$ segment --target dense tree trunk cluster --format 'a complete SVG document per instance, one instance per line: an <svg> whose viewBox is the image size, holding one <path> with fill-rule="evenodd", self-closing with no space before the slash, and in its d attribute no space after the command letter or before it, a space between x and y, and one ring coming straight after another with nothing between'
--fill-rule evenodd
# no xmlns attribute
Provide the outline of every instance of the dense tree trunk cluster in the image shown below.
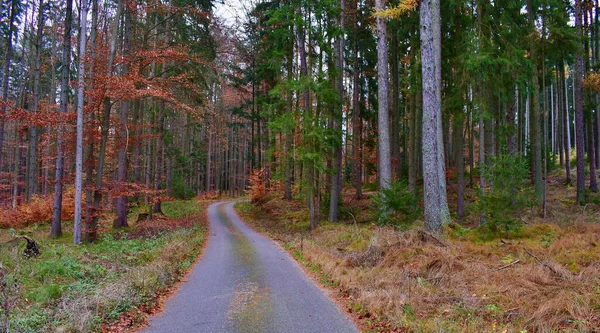
<svg viewBox="0 0 600 333"><path fill-rule="evenodd" d="M131 204L148 204L158 214L166 197L188 198L201 194L242 195L252 170L260 170L267 188L287 199L302 198L308 206L311 229L323 218L336 222L342 213L344 187L353 187L353 197L362 198L367 188L383 191L402 181L414 196L422 197L427 230L438 233L450 219L449 205L459 218L465 217L465 188L474 187L481 199L493 191L497 178L492 171L505 156L526 159L531 187L545 203L547 176L556 163L564 169L566 185L572 182L571 159L576 159L577 202L586 203L586 183L592 192L597 192L597 167L600 163L600 99L598 5L590 1L526 0L503 2L484 0L437 1L287 0L257 1L245 16L241 33L213 18L211 0L189 2L112 0L68 1L36 0L29 2L1 1L2 93L0 128L0 205L13 206L53 194L52 236L61 236L63 197L75 193L76 244L82 231L85 240L94 241L100 214L115 209L114 228L128 227L127 216Z"/></svg>

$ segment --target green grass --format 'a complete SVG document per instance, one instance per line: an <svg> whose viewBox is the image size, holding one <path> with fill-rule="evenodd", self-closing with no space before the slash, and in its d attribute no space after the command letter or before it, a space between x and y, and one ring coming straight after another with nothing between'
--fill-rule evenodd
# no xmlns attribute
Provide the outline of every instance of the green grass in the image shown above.
<svg viewBox="0 0 600 333"><path fill-rule="evenodd" d="M29 230L42 246L42 253L39 258L27 259L8 249L0 249L0 262L16 285L12 284L9 290L12 294L9 332L49 332L60 331L95 332L100 330L102 324L118 319L122 313L153 302L157 293L176 281L194 261L202 249L206 230L202 224L196 224L191 228L162 233L155 237L147 239L127 239L127 231L102 234L99 241L93 244L78 246L71 245L69 234L55 240L44 236L49 232L47 227L39 227L35 230ZM205 207L197 201L175 201L164 203L164 212L175 219L197 213L200 218Z"/></svg>

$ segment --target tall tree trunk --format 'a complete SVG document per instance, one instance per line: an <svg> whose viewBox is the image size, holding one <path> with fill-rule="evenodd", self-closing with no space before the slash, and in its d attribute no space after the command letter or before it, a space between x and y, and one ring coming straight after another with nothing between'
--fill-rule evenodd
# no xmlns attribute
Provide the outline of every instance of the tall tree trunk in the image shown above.
<svg viewBox="0 0 600 333"><path fill-rule="evenodd" d="M122 192L124 189L124 185L128 180L127 166L128 134L128 122L129 100L122 99L120 103L120 118L119 149L117 159L117 181ZM127 218L127 212L128 196L122 193L115 199L116 210L117 216L113 223L113 228L121 228L128 227ZM123 47L123 56L126 57L129 55L130 47L131 20L131 9L126 8L124 12ZM121 75L127 75L129 70L129 66L127 62L122 63L122 70Z"/></svg>
<svg viewBox="0 0 600 333"><path fill-rule="evenodd" d="M400 78L399 67L400 63L398 45L398 34L393 32L391 40L391 57L390 61L391 79L391 98L390 131L390 140L392 177L395 179L400 179L401 175L402 165L400 157L400 123L401 119L400 108Z"/></svg>
<svg viewBox="0 0 600 333"><path fill-rule="evenodd" d="M29 202L33 195L38 193L38 174L39 170L38 153L38 129L36 125L31 125L29 128L29 148L27 170L27 176L26 197ZM39 4L37 22L37 30L35 46L35 51L33 101L32 108L33 112L39 112L40 86L41 52L44 21L43 0L39 0Z"/></svg>
<svg viewBox="0 0 600 333"><path fill-rule="evenodd" d="M575 122L577 162L577 178L576 182L577 194L576 199L578 203L583 204L585 201L585 188L584 155L585 146L584 137L584 131L583 78L584 64L583 55L580 51L576 53L575 73L574 74L574 90L575 98L574 102L575 106ZM582 7L581 0L575 0L575 25L578 33L583 39L582 20Z"/></svg>
<svg viewBox="0 0 600 333"><path fill-rule="evenodd" d="M530 98L530 120L531 163L532 167L531 169L532 179L535 186L535 190L538 197L542 199L543 193L542 165L541 122L540 116L539 85L538 53L535 45L531 45L529 50L533 63L533 73L531 81ZM527 10L529 18L529 24L531 28L531 34L536 37L538 33L535 24L537 8L534 8L532 0L527 0Z"/></svg>
<svg viewBox="0 0 600 333"><path fill-rule="evenodd" d="M58 237L62 235L62 229L61 218L62 212L63 190L64 158L64 141L63 143L64 127L63 120L61 120L58 133L56 153L56 162L54 190L53 211L51 229L51 237ZM65 28L63 41L62 58L61 88L60 101L60 111L63 115L67 113L68 97L68 89L70 70L71 35L72 17L72 0L66 0L66 7Z"/></svg>
<svg viewBox="0 0 600 333"><path fill-rule="evenodd" d="M285 189L284 198L288 200L292 200L292 190L294 162L292 152L293 134L294 132L293 127L286 127L284 155L286 159L285 164ZM287 57L287 75L288 82L293 82L293 78L294 46L294 42L292 38L288 40ZM287 112L293 113L293 95L291 90L287 92L287 104L288 108ZM289 36L293 37L294 28L293 24L289 24Z"/></svg>
<svg viewBox="0 0 600 333"><path fill-rule="evenodd" d="M353 145L352 145L354 161L353 166L353 182L355 189L355 194L357 200L362 198L362 156L361 152L362 142L362 125L360 99L360 68L358 50L358 40L355 36L354 49L354 70L353 77L352 118L352 123ZM355 21L355 30L356 28L356 19Z"/></svg>
<svg viewBox="0 0 600 333"><path fill-rule="evenodd" d="M464 115L461 113L455 115L453 120L454 150L454 156L457 181L457 214L461 219L464 218L464 192L465 188L464 167L464 139L463 135L464 119Z"/></svg>
<svg viewBox="0 0 600 333"><path fill-rule="evenodd" d="M377 29L377 45L378 61L377 65L378 77L378 153L379 183L380 191L389 188L392 180L389 125L389 117L388 92L389 80L387 34L386 19L378 15L376 19ZM376 10L383 10L385 6L384 0L376 0L375 4Z"/></svg>
<svg viewBox="0 0 600 333"><path fill-rule="evenodd" d="M447 202L446 183L444 167L444 157L442 133L441 94L441 27L440 4L439 0L422 0L420 10L421 49L422 69L423 97L423 120L422 124L423 138L422 145L423 159L424 205L425 228L429 232L442 233L442 226L450 222L450 216Z"/></svg>
<svg viewBox="0 0 600 333"><path fill-rule="evenodd" d="M74 231L73 240L74 244L81 244L82 199L83 189L83 123L84 111L85 67L86 38L87 18L87 5L86 0L82 0L80 7L79 63L78 77L77 102L77 126L76 131L75 184L75 196L74 219Z"/></svg>
<svg viewBox="0 0 600 333"><path fill-rule="evenodd" d="M3 105L1 110L0 125L0 172L4 171L3 164L3 154L5 130L5 123L4 116L6 113L8 99L10 70L12 58L12 38L15 28L14 21L15 23L17 1L11 1L10 12L8 22L8 35L6 39L5 50L5 60L3 77L2 88L2 98L5 103Z"/></svg>
<svg viewBox="0 0 600 333"><path fill-rule="evenodd" d="M333 127L338 136L339 140L338 146L334 148L333 165L333 174L331 178L331 189L329 219L332 222L337 222L339 213L339 203L341 194L343 141L342 121L343 117L343 103L344 99L343 92L344 48L344 33L342 32L336 39L334 48L335 66L335 89L337 93L338 100L337 105L334 109L333 120ZM345 0L341 0L341 9L339 21L339 27L343 30L345 26Z"/></svg>

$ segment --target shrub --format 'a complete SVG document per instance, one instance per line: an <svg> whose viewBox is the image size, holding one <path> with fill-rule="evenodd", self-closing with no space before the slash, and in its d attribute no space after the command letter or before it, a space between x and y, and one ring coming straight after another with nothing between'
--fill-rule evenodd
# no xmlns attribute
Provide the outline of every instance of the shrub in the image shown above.
<svg viewBox="0 0 600 333"><path fill-rule="evenodd" d="M245 192L249 195L250 201L254 204L261 205L269 201L269 192L266 186L265 181L265 172L264 168L259 170L254 170L249 177L249 182L250 184Z"/></svg>
<svg viewBox="0 0 600 333"><path fill-rule="evenodd" d="M395 181L391 183L390 187L382 190L376 195L372 197L372 201L377 210L378 222L379 225L385 225L401 223L411 223L419 216L420 210L417 204L417 199L415 195L410 189L408 185L405 181Z"/></svg>
<svg viewBox="0 0 600 333"><path fill-rule="evenodd" d="M520 156L502 155L491 159L489 165L483 166L480 171L485 179L488 188L481 189L478 193L476 201L473 206L475 212L482 214L482 227L487 228L493 232L517 230L521 227L521 222L511 216L514 211L527 206L533 206L537 204L537 199L531 186L528 186L528 175L529 171L527 161Z"/></svg>
<svg viewBox="0 0 600 333"><path fill-rule="evenodd" d="M28 202L18 205L16 208L0 209L0 227L23 227L39 223L49 222L52 218L53 200L53 196L48 196L44 197L40 196L33 196L33 198ZM62 215L62 220L72 220L74 213L74 196L75 192L73 187L69 187L65 189L63 198Z"/></svg>

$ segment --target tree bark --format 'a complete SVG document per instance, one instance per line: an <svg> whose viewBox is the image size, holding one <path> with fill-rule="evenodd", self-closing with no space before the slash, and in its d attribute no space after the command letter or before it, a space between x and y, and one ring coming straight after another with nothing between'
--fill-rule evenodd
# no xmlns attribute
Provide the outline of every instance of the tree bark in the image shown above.
<svg viewBox="0 0 600 333"><path fill-rule="evenodd" d="M339 217L339 203L341 195L343 140L342 122L343 116L343 103L344 99L343 92L344 49L344 33L342 32L336 39L334 48L335 66L335 89L338 95L338 105L334 108L333 121L333 127L339 139L338 146L334 148L333 165L333 174L331 178L331 188L330 203L329 220L332 222L337 222ZM338 25L343 31L345 24L345 0L341 0L341 11Z"/></svg>
<svg viewBox="0 0 600 333"><path fill-rule="evenodd" d="M392 179L389 125L389 114L388 95L389 79L387 33L385 18L379 16L376 18L377 30L377 45L378 61L377 65L378 79L378 156L379 178L379 186L381 191L390 187ZM384 0L376 0L375 4L376 10L383 10L385 6Z"/></svg>
<svg viewBox="0 0 600 333"><path fill-rule="evenodd" d="M420 10L421 49L423 94L423 120L422 124L423 138L422 142L423 162L424 197L424 207L425 227L428 232L442 233L442 226L450 222L450 216L447 202L446 185L444 166L444 157L442 133L441 94L441 27L440 4L439 0L422 0Z"/></svg>
<svg viewBox="0 0 600 333"><path fill-rule="evenodd" d="M78 98L77 103L77 126L76 131L75 184L75 196L74 219L74 229L73 240L74 244L81 244L82 199L83 187L83 121L84 113L85 67L86 38L87 20L87 5L86 0L82 0L80 8L80 24L79 47L79 56L78 85L77 94Z"/></svg>
<svg viewBox="0 0 600 333"><path fill-rule="evenodd" d="M576 199L579 204L583 204L585 201L585 183L584 160L584 152L585 148L584 135L583 85L584 65L583 55L580 51L576 53L575 59L576 59L574 76L575 92L575 113L577 165L577 175L576 184L577 192ZM575 25L578 33L583 39L582 22L582 7L581 0L575 0Z"/></svg>
<svg viewBox="0 0 600 333"><path fill-rule="evenodd" d="M531 174L537 196L542 199L544 188L542 177L542 160L541 117L539 95L539 82L538 57L536 45L531 45L529 50L533 64L533 73L531 81L531 88L530 95L531 101L530 114L530 118L531 158ZM534 8L532 0L527 0L527 10L529 18L529 23L531 27L531 33L536 37L538 33L535 27L535 23L537 8Z"/></svg>

